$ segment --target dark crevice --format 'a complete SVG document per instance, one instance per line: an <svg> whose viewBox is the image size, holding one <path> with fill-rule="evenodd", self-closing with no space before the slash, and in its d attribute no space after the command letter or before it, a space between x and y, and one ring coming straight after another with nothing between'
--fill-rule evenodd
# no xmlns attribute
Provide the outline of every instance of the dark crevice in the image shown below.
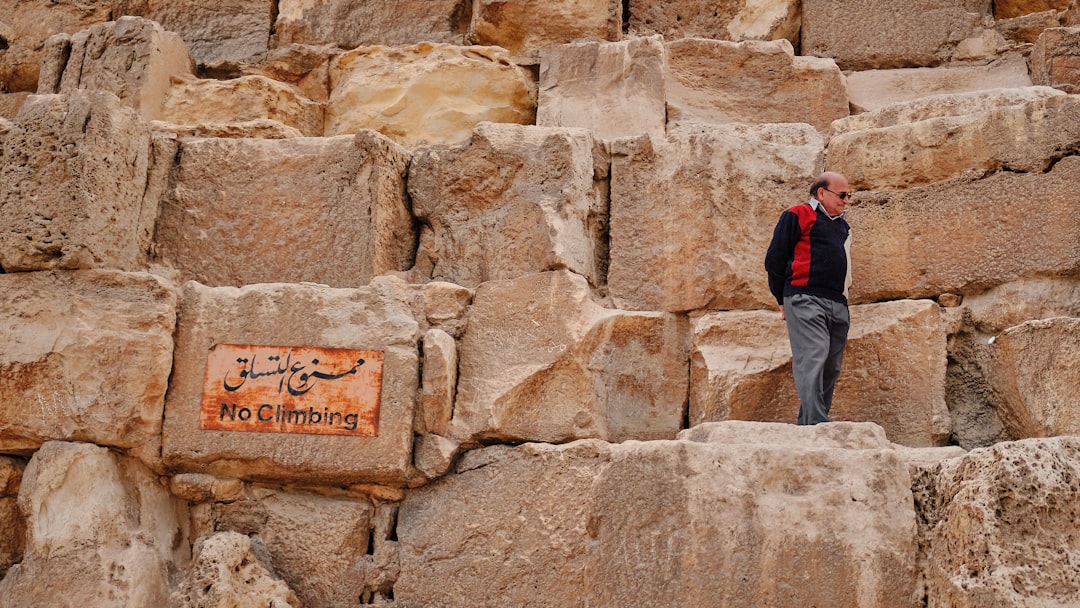
<svg viewBox="0 0 1080 608"><path fill-rule="evenodd" d="M622 0L621 17L621 24L623 35L628 34L629 30L630 14L630 0Z"/></svg>

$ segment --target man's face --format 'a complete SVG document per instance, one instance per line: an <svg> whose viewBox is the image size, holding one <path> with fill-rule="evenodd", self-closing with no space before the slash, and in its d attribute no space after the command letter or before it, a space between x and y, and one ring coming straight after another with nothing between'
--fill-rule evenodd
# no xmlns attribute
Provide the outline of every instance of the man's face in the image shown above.
<svg viewBox="0 0 1080 608"><path fill-rule="evenodd" d="M833 217L840 215L844 210L847 204L850 190L847 180L843 178L838 178L833 180L827 189L824 188L819 190L820 197L819 199L828 214Z"/></svg>

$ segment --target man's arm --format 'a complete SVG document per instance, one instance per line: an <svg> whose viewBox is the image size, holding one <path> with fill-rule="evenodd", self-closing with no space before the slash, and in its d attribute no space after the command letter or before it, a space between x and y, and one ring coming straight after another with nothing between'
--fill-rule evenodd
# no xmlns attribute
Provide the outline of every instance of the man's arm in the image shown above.
<svg viewBox="0 0 1080 608"><path fill-rule="evenodd" d="M795 245L801 236L801 231L797 216L789 211L784 211L774 229L773 237L766 254L765 263L770 291L778 303L782 308L784 287L789 273Z"/></svg>

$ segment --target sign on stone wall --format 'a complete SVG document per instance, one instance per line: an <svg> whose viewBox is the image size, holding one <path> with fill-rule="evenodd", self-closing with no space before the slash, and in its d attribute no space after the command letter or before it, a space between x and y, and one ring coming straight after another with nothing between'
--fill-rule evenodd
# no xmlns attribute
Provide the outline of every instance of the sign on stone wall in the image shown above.
<svg viewBox="0 0 1080 608"><path fill-rule="evenodd" d="M200 429L215 430L368 436L377 437L384 351L301 347L218 344L208 354L200 417Z"/></svg>

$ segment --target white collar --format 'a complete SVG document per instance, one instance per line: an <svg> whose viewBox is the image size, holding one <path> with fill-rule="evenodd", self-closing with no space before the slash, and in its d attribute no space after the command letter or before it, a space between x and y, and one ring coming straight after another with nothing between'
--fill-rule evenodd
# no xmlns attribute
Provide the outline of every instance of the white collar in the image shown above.
<svg viewBox="0 0 1080 608"><path fill-rule="evenodd" d="M828 217L832 220L836 220L842 218L845 214L847 210L843 211L838 215L834 217L830 215L819 200L812 196L808 204L816 211L820 208L825 214Z"/></svg>

